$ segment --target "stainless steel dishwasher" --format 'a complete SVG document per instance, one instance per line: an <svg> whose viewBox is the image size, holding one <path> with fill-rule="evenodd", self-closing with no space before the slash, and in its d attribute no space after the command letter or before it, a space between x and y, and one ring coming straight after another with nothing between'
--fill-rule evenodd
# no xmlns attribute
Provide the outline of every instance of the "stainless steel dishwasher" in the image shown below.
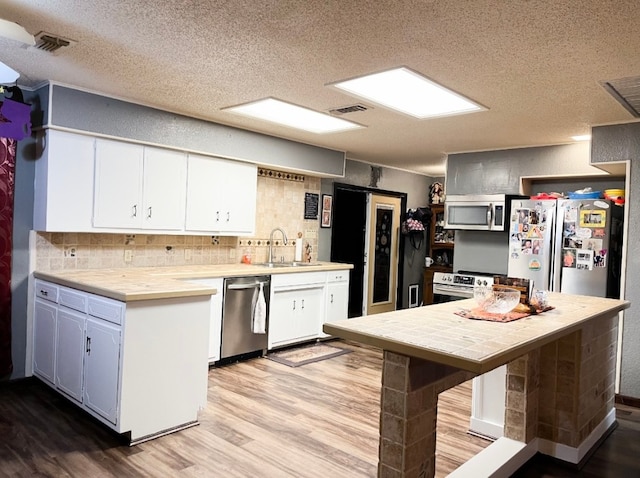
<svg viewBox="0 0 640 478"><path fill-rule="evenodd" d="M221 349L221 360L227 358L258 351L265 351L268 346L268 340L267 333L261 334L253 333L252 328L253 316L261 284L266 303L266 329L268 333L268 319L270 284L270 276L250 276L250 277L225 278L224 285Z"/></svg>

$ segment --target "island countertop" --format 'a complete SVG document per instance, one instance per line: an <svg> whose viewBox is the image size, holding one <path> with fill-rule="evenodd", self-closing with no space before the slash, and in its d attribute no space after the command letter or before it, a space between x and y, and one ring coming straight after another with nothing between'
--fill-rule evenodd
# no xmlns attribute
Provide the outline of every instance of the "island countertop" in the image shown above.
<svg viewBox="0 0 640 478"><path fill-rule="evenodd" d="M549 293L549 304L555 308L540 314L505 323L464 318L455 314L462 309L472 309L475 305L474 299L469 299L395 311L324 324L324 333L374 346L390 351L481 374L493 369L576 330L585 322L603 316L609 316L630 306L629 301L555 293Z"/></svg>
<svg viewBox="0 0 640 478"><path fill-rule="evenodd" d="M235 264L178 266L74 270L46 271L35 271L33 277L62 285L126 302L144 300L209 295L217 293L216 289L208 285L189 281L191 279L217 278L325 271L352 269L352 264L325 262L316 262L296 267L267 267L257 264Z"/></svg>

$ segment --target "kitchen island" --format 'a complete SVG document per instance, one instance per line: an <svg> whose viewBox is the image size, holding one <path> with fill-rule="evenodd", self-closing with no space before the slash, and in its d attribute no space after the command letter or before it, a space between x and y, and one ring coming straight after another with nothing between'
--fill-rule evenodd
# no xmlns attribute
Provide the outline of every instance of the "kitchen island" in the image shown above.
<svg viewBox="0 0 640 478"><path fill-rule="evenodd" d="M618 312L630 306L627 301L553 293L548 297L554 309L541 314L506 323L473 320L457 316L455 312L475 305L471 299L397 311L325 324L324 331L332 335L381 348L384 352L382 383L378 477L432 477L435 473L436 417L438 393L507 363L505 435L449 476L508 476L538 451L572 463L578 463L615 423L614 393Z"/></svg>

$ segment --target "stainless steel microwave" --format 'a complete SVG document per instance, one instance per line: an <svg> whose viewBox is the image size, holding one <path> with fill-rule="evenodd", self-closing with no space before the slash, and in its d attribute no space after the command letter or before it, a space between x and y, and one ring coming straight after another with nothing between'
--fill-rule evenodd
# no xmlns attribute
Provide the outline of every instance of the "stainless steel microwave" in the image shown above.
<svg viewBox="0 0 640 478"><path fill-rule="evenodd" d="M469 230L502 231L508 230L510 207L512 199L526 198L526 196L499 194L491 195L454 195L446 197L444 219L446 229Z"/></svg>

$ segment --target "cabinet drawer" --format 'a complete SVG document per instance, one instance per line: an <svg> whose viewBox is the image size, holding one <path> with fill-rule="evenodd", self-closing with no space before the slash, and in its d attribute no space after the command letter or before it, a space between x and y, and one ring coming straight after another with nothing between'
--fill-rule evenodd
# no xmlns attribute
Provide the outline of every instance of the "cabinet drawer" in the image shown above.
<svg viewBox="0 0 640 478"><path fill-rule="evenodd" d="M88 314L116 324L122 324L122 319L124 308L124 303L110 299L96 296L89 296L88 303Z"/></svg>
<svg viewBox="0 0 640 478"><path fill-rule="evenodd" d="M87 312L88 296L84 293L63 287L59 289L58 299L58 303L63 306L85 313Z"/></svg>
<svg viewBox="0 0 640 478"><path fill-rule="evenodd" d="M326 272L305 272L301 273L273 274L271 280L272 288L314 284L324 284L326 280Z"/></svg>
<svg viewBox="0 0 640 478"><path fill-rule="evenodd" d="M59 287L54 284L46 282L39 280L35 280L36 295L37 297L53 302L58 302L58 297Z"/></svg>
<svg viewBox="0 0 640 478"><path fill-rule="evenodd" d="M340 270L336 271L328 271L327 274L327 282L341 282L348 281L349 279L349 275L350 271L348 270Z"/></svg>

